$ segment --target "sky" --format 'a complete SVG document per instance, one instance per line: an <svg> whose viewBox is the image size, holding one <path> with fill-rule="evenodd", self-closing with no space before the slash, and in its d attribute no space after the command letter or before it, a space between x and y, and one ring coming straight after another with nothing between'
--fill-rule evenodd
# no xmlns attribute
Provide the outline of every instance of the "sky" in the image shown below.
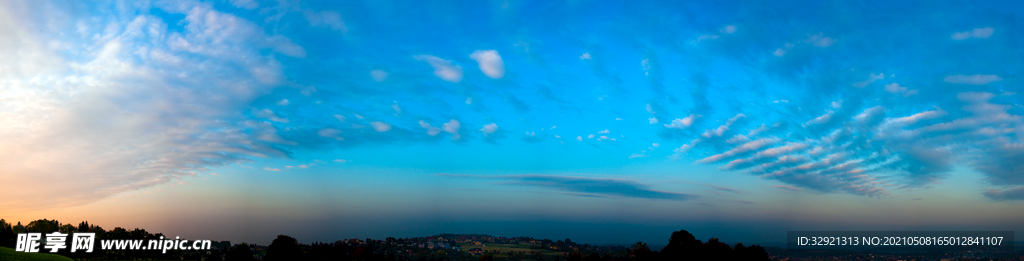
<svg viewBox="0 0 1024 261"><path fill-rule="evenodd" d="M594 244L666 243L671 232L685 228L702 241L714 236L728 243L782 242L792 230L1011 230L1024 240L1024 112L1020 74L1024 68L1024 5L1010 1L715 1L653 2L591 1L274 1L234 0L226 1L0 1L0 199L0 218L26 223L43 217L73 224L84 220L105 227L136 227L182 237L268 244L277 234L289 234L304 243L344 239L426 236L443 233L472 233L557 239Z"/></svg>

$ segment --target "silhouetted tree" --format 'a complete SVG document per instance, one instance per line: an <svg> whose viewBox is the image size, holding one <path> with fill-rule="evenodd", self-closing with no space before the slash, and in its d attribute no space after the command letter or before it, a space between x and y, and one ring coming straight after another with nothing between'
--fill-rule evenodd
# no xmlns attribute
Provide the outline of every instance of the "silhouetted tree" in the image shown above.
<svg viewBox="0 0 1024 261"><path fill-rule="evenodd" d="M583 261L583 257L582 253L578 252L579 251L574 251L568 255L566 260L569 261Z"/></svg>
<svg viewBox="0 0 1024 261"><path fill-rule="evenodd" d="M703 256L708 258L717 259L731 259L733 253L733 249L728 246L727 244L720 242L720 240L716 238L710 238L702 247Z"/></svg>
<svg viewBox="0 0 1024 261"><path fill-rule="evenodd" d="M15 247L16 235L11 225L4 220L0 218L0 246L8 247L13 248Z"/></svg>
<svg viewBox="0 0 1024 261"><path fill-rule="evenodd" d="M655 257L655 253L651 251L647 244L643 242L639 241L637 243L633 244L630 248L629 252L629 256L638 260L650 260Z"/></svg>
<svg viewBox="0 0 1024 261"><path fill-rule="evenodd" d="M489 253L484 253L486 254L481 255L480 260L483 261L492 261L493 259L493 255Z"/></svg>
<svg viewBox="0 0 1024 261"><path fill-rule="evenodd" d="M753 245L741 249L742 244L736 244L738 245L736 249L734 249L736 259L741 260L762 260L760 261L771 260L767 252L764 248L758 245Z"/></svg>
<svg viewBox="0 0 1024 261"><path fill-rule="evenodd" d="M702 245L701 241L696 239L692 234L685 230L681 230L672 233L669 244L664 247L660 254L665 260L682 260L701 259L703 258L700 252L700 249Z"/></svg>
<svg viewBox="0 0 1024 261"><path fill-rule="evenodd" d="M56 220L41 219L34 221L30 222L27 227L28 232L51 233L58 230L61 224Z"/></svg>
<svg viewBox="0 0 1024 261"><path fill-rule="evenodd" d="M276 261L299 260L302 255L302 251L296 239L285 235L278 235L267 248L267 253L264 260L271 261Z"/></svg>
<svg viewBox="0 0 1024 261"><path fill-rule="evenodd" d="M247 243L242 243L233 247L227 253L225 260L228 261L250 261L255 260L251 249Z"/></svg>

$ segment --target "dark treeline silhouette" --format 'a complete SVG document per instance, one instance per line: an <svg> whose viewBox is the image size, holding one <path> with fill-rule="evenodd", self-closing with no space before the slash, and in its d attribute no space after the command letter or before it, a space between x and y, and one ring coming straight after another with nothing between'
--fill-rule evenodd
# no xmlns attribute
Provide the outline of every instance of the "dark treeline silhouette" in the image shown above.
<svg viewBox="0 0 1024 261"><path fill-rule="evenodd" d="M100 240L107 239L157 240L164 236L161 232L154 234L143 229L137 228L130 230L120 227L116 227L110 230L91 224L86 221L80 222L77 226L70 223L61 223L56 220L41 219L23 225L19 222L15 224L8 223L5 219L0 219L0 247L16 248L17 233L39 233L48 234L54 232L71 235L73 233L95 233L94 251L90 254L79 251L71 254L68 248L56 253L75 259L104 259L123 260L127 259L180 260L184 258L191 259L205 258L206 256L221 255L220 250L216 249L209 251L190 251L170 250L165 253L161 251L141 250L113 250L105 251L100 249ZM48 249L39 248L41 253L49 253ZM69 241L64 247L70 247Z"/></svg>
<svg viewBox="0 0 1024 261"><path fill-rule="evenodd" d="M273 261L290 260L384 260L393 261L416 260L510 260L607 261L630 260L769 260L768 254L763 247L755 245L748 246L738 243L731 247L714 237L703 243L684 229L671 234L668 245L659 251L651 250L645 242L638 242L628 247L603 247L575 243L569 239L553 241L546 239L537 240L525 237L515 238L498 238L502 240L518 242L529 247L499 250L493 248L472 253L469 249L478 249L487 244L504 244L487 235L461 235L445 234L423 238L373 240L348 239L329 243L315 242L311 244L301 244L297 239L284 235L278 235L268 247L243 243L232 246L228 241L215 242L214 249L201 251L189 251L173 250L168 252L139 250L105 251L99 249L99 239L159 239L163 234L153 234L138 228L130 230L119 227L109 230L82 221L77 226L44 219L33 221L26 225L8 223L0 218L0 246L15 248L16 234L29 232L50 233L56 231L67 234L79 232L93 232L98 236L94 253L70 253L66 251L57 253L76 259L127 259L172 260L191 259L242 261L259 260ZM467 245L466 241L486 241ZM458 248L457 244L465 245L466 249Z"/></svg>
<svg viewBox="0 0 1024 261"><path fill-rule="evenodd" d="M651 251L646 244L642 242L638 242L632 245L630 249L630 257L640 260L769 260L768 254L763 247L757 245L745 246L741 243L737 243L734 247L730 247L728 244L721 242L716 238L711 238L706 242L702 242L694 237L692 234L685 230L681 230L672 233L668 244L659 252Z"/></svg>

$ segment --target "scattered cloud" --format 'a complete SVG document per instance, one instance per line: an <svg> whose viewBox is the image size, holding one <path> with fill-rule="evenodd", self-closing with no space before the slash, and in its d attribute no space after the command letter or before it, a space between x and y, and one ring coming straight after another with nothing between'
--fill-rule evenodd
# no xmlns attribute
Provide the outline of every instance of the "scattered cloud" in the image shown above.
<svg viewBox="0 0 1024 261"><path fill-rule="evenodd" d="M869 74L869 75L868 79L863 81L857 82L852 84L854 87L861 88L865 87L870 84L878 80L884 79L885 78L884 74L880 73L876 74Z"/></svg>
<svg viewBox="0 0 1024 261"><path fill-rule="evenodd" d="M583 54L579 57L582 60L588 60L592 58L590 54L588 53L590 52L587 52Z"/></svg>
<svg viewBox="0 0 1024 261"><path fill-rule="evenodd" d="M476 50L470 56L470 58L477 61L479 65L479 69L487 76L494 79L499 79L503 77L505 73L505 67L502 59L496 50Z"/></svg>
<svg viewBox="0 0 1024 261"><path fill-rule="evenodd" d="M899 94L905 97L907 97L918 94L918 90L911 90L906 87L901 86L897 83L890 83L892 84L885 85L885 90L890 93Z"/></svg>
<svg viewBox="0 0 1024 261"><path fill-rule="evenodd" d="M289 122L289 120L285 118L278 117L272 110L268 109L263 109L258 111L254 114L258 117L263 118L276 122L280 122L285 123Z"/></svg>
<svg viewBox="0 0 1024 261"><path fill-rule="evenodd" d="M385 122L375 121L371 121L370 124L376 132L386 132L390 130L391 130L391 124Z"/></svg>
<svg viewBox="0 0 1024 261"><path fill-rule="evenodd" d="M495 123L484 124L483 126L480 130L485 136L495 133L498 129L498 125Z"/></svg>
<svg viewBox="0 0 1024 261"><path fill-rule="evenodd" d="M824 38L823 33L820 33L816 35L812 35L807 38L803 40L804 42L812 45L818 47L827 47L832 45L837 41L834 39L829 37L825 37Z"/></svg>
<svg viewBox="0 0 1024 261"><path fill-rule="evenodd" d="M993 200L999 201L1003 201L1024 200L1024 186L1021 186L1013 188L1004 190L990 189L983 193L987 197Z"/></svg>
<svg viewBox="0 0 1024 261"><path fill-rule="evenodd" d="M317 12L312 10L307 10L302 13L311 26L317 27L326 28L343 33L343 34L348 32L348 28L346 27L345 23L342 18L337 12L333 11L321 11Z"/></svg>
<svg viewBox="0 0 1024 261"><path fill-rule="evenodd" d="M371 78L375 81L378 82L383 82L387 80L389 76L389 73L385 71L381 70L372 70L370 73Z"/></svg>
<svg viewBox="0 0 1024 261"><path fill-rule="evenodd" d="M963 40L972 38L987 39L994 33L994 29L990 27L986 27L984 28L977 28L970 31L958 32L951 35L951 38L955 40Z"/></svg>
<svg viewBox="0 0 1024 261"><path fill-rule="evenodd" d="M317 133L319 136L333 139L338 140L344 140L343 138L339 136L341 132L340 130L331 128L324 128L326 129L322 129Z"/></svg>
<svg viewBox="0 0 1024 261"><path fill-rule="evenodd" d="M454 119L450 119L448 122L443 124L441 128L442 129L446 132L447 132L453 135L451 140L459 140L461 136L459 134L459 130L461 126L460 122L459 122Z"/></svg>
<svg viewBox="0 0 1024 261"><path fill-rule="evenodd" d="M434 127L430 124L423 120L419 120L419 124L422 128L426 129L428 135L431 136L435 136L441 132L443 130L440 128Z"/></svg>
<svg viewBox="0 0 1024 261"><path fill-rule="evenodd" d="M974 75L950 75L945 77L944 80L946 83L956 84L984 85L993 82L1003 80L996 75L986 75L976 74Z"/></svg>
<svg viewBox="0 0 1024 261"><path fill-rule="evenodd" d="M690 114L690 115L684 118L680 119L676 119L671 122L671 124L663 124L665 127L675 129L682 129L691 126L695 119L701 117L701 115Z"/></svg>
<svg viewBox="0 0 1024 261"><path fill-rule="evenodd" d="M801 188L785 185L775 185L771 186L773 187L785 190L794 191L802 191L802 189Z"/></svg>
<svg viewBox="0 0 1024 261"><path fill-rule="evenodd" d="M723 33L728 34L732 34L736 32L737 28L737 26L733 25L729 25L720 29L720 32Z"/></svg>
<svg viewBox="0 0 1024 261"><path fill-rule="evenodd" d="M414 55L414 59L427 62L434 70L434 75L443 80L455 83L461 82L463 75L463 71L462 67L453 64L450 60L446 60L432 55Z"/></svg>

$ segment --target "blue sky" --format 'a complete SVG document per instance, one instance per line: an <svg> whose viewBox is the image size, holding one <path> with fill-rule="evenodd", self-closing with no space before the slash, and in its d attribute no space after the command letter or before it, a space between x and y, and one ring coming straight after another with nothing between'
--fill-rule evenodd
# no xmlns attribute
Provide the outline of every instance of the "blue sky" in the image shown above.
<svg viewBox="0 0 1024 261"><path fill-rule="evenodd" d="M1012 2L840 2L836 1L639 3L588 1L450 1L413 3L380 1L311 2L238 0L232 1L5 2L0 10L0 83L0 196L0 216L20 221L54 217L66 222L85 220L107 226L138 226L170 234L265 243L278 233L292 234L304 242L357 237L416 236L452 232L563 238L595 243L662 242L674 230L689 229L702 239L717 236L728 242L780 242L785 231L862 229L1017 230L1024 190L1020 72L1024 69L1020 6ZM977 218L965 213L990 213Z"/></svg>

